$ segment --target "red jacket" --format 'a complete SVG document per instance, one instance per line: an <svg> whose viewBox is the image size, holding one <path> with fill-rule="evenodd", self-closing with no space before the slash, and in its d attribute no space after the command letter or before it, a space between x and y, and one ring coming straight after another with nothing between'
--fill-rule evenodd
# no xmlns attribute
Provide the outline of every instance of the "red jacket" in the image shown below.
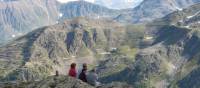
<svg viewBox="0 0 200 88"><path fill-rule="evenodd" d="M68 75L72 77L76 78L77 74L76 69L71 68L69 71Z"/></svg>

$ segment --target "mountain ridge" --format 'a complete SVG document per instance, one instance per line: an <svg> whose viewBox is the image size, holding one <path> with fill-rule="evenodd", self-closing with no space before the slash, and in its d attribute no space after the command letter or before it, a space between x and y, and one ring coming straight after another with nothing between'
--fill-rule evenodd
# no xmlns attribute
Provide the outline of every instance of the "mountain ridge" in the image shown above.
<svg viewBox="0 0 200 88"><path fill-rule="evenodd" d="M196 3L199 3L200 1L198 0L188 0L190 1L182 0L183 1L175 0L144 0L141 4L133 9L132 9L130 13L126 13L122 14L115 18L115 20L122 22L126 22L137 23L149 22L158 18L161 18L168 14L172 13L173 11L180 10ZM186 4L180 4L182 3L188 3Z"/></svg>

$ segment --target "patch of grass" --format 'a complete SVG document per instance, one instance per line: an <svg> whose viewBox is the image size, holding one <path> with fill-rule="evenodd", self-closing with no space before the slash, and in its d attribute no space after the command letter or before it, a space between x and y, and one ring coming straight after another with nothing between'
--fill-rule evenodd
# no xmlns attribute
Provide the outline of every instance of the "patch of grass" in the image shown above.
<svg viewBox="0 0 200 88"><path fill-rule="evenodd" d="M143 37L144 37L145 32L144 32L146 28L145 25L128 25L126 29L126 32L124 45L128 45L132 48L134 48L138 46L139 44L139 40Z"/></svg>
<svg viewBox="0 0 200 88"><path fill-rule="evenodd" d="M91 70L95 68L97 66L93 64L88 64L88 70Z"/></svg>
<svg viewBox="0 0 200 88"><path fill-rule="evenodd" d="M100 59L102 58L106 55L104 55L97 53L93 56L98 60L102 60Z"/></svg>
<svg viewBox="0 0 200 88"><path fill-rule="evenodd" d="M131 61L134 61L136 53L137 53L137 48L132 48L129 46L123 46L119 47L119 53L124 55L128 57Z"/></svg>
<svg viewBox="0 0 200 88"><path fill-rule="evenodd" d="M85 46L81 47L77 54L78 56L82 57L91 55L91 51Z"/></svg>
<svg viewBox="0 0 200 88"><path fill-rule="evenodd" d="M123 64L119 64L114 67L115 68L109 69L110 70L105 72L100 76L102 77L106 77L112 75L121 71L127 67L127 65Z"/></svg>

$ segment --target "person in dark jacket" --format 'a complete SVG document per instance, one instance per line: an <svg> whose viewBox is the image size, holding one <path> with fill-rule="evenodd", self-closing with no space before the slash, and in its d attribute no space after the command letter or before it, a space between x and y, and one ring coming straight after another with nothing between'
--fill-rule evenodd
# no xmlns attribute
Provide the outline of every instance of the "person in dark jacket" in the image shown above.
<svg viewBox="0 0 200 88"><path fill-rule="evenodd" d="M83 67L82 69L86 69L87 71L87 64L85 63L84 62Z"/></svg>
<svg viewBox="0 0 200 88"><path fill-rule="evenodd" d="M83 65L83 68L79 76L79 79L83 81L83 82L87 82L87 76L86 78L87 74L86 76L87 72L87 64L85 62Z"/></svg>
<svg viewBox="0 0 200 88"><path fill-rule="evenodd" d="M86 69L82 69L82 71L79 76L79 79L83 81L83 82L87 82L86 73L87 70Z"/></svg>

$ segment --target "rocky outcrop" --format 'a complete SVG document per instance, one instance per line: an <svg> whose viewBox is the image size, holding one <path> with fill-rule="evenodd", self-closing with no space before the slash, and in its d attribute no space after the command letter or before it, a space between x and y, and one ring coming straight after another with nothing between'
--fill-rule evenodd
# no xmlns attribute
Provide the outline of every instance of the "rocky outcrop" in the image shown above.
<svg viewBox="0 0 200 88"><path fill-rule="evenodd" d="M81 81L77 79L72 78L67 76L51 76L53 77L49 77L40 81L24 82L8 83L0 83L0 87L3 88L95 88L95 87ZM97 88L131 88L133 87L125 83L119 83L115 82L117 83L105 84L101 84L103 85Z"/></svg>
<svg viewBox="0 0 200 88"><path fill-rule="evenodd" d="M35 82L31 82L25 83L27 82L21 83L23 82L19 83L21 82L17 83L9 83L5 84L7 83L1 85L0 87L3 88L95 88L91 86L90 85L83 82L79 80L66 76L51 76L53 77L49 77L40 81Z"/></svg>

